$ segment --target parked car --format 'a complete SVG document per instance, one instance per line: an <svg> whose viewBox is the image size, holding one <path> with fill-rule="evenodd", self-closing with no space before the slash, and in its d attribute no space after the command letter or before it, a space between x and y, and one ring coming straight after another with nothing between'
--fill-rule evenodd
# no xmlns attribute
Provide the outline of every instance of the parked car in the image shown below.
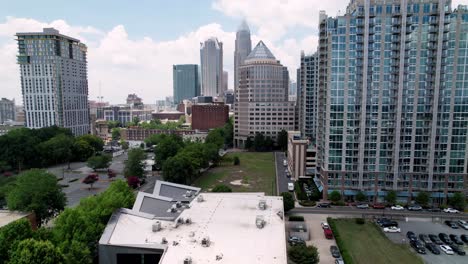
<svg viewBox="0 0 468 264"><path fill-rule="evenodd" d="M321 225L322 229L330 229L330 228L329 224L325 222L321 222Z"/></svg>
<svg viewBox="0 0 468 264"><path fill-rule="evenodd" d="M332 245L331 247L330 245L330 249L331 255L335 258L340 258L341 256L340 252L337 246Z"/></svg>
<svg viewBox="0 0 468 264"><path fill-rule="evenodd" d="M382 226L382 223L385 222L391 221L387 218L378 218L376 221L376 223L380 226Z"/></svg>
<svg viewBox="0 0 468 264"><path fill-rule="evenodd" d="M362 204L358 204L356 207L360 209L368 209L369 207L369 205L364 203Z"/></svg>
<svg viewBox="0 0 468 264"><path fill-rule="evenodd" d="M426 251L422 243L418 240L412 240L411 242L410 240L410 245L414 248L417 253L422 254L426 254Z"/></svg>
<svg viewBox="0 0 468 264"><path fill-rule="evenodd" d="M454 222L449 220L447 220L443 222L445 223L445 224L450 227L454 229L458 229L458 225Z"/></svg>
<svg viewBox="0 0 468 264"><path fill-rule="evenodd" d="M466 255L466 253L461 246L453 245L451 247L453 251L459 255L463 255L462 256Z"/></svg>
<svg viewBox="0 0 468 264"><path fill-rule="evenodd" d="M468 222L464 220L458 220L457 222L459 226L466 230L468 230Z"/></svg>
<svg viewBox="0 0 468 264"><path fill-rule="evenodd" d="M460 212L456 209L451 208L447 208L443 210L445 213L458 213Z"/></svg>
<svg viewBox="0 0 468 264"><path fill-rule="evenodd" d="M324 233L324 236L328 239L333 239L333 234L331 230L332 229L323 229Z"/></svg>
<svg viewBox="0 0 468 264"><path fill-rule="evenodd" d="M448 235L444 233L439 233L439 237L442 242L447 245L452 245L453 243L450 239Z"/></svg>
<svg viewBox="0 0 468 264"><path fill-rule="evenodd" d="M392 227L387 227L383 228L384 233L385 232L392 233L400 233L401 231L401 229L400 228L395 226L390 226Z"/></svg>
<svg viewBox="0 0 468 264"><path fill-rule="evenodd" d="M460 236L460 239L464 242L468 244L468 235L466 235L464 234Z"/></svg>
<svg viewBox="0 0 468 264"><path fill-rule="evenodd" d="M432 243L432 242L427 235L423 234L421 234L420 233L419 238L424 244Z"/></svg>
<svg viewBox="0 0 468 264"><path fill-rule="evenodd" d="M320 203L316 206L323 208L330 208L331 206L331 204L329 203Z"/></svg>
<svg viewBox="0 0 468 264"><path fill-rule="evenodd" d="M302 238L298 237L292 236L290 238L289 236L288 242L291 246L298 245L305 245L305 241Z"/></svg>
<svg viewBox="0 0 468 264"><path fill-rule="evenodd" d="M336 259L335 262L335 264L345 264L343 260L344 259L339 258L341 259Z"/></svg>
<svg viewBox="0 0 468 264"><path fill-rule="evenodd" d="M407 237L410 241L417 240L417 238L414 232L410 231L409 230L406 234Z"/></svg>
<svg viewBox="0 0 468 264"><path fill-rule="evenodd" d="M283 160L283 166L287 166L288 165L287 160Z"/></svg>
<svg viewBox="0 0 468 264"><path fill-rule="evenodd" d="M450 246L446 245L440 245L440 249L444 252L449 255L453 255L454 253L454 252Z"/></svg>
<svg viewBox="0 0 468 264"><path fill-rule="evenodd" d="M440 253L441 253L439 249L435 244L431 243L427 243L426 246L427 249L431 252L436 255L440 255Z"/></svg>
<svg viewBox="0 0 468 264"><path fill-rule="evenodd" d="M380 203L375 203L377 204L373 204L372 207L375 209L385 209L385 205Z"/></svg>
<svg viewBox="0 0 468 264"><path fill-rule="evenodd" d="M292 183L288 183L288 190L290 191L294 191L294 184Z"/></svg>
<svg viewBox="0 0 468 264"><path fill-rule="evenodd" d="M419 205L410 205L412 206L408 206L408 210L413 211L421 211L422 209L423 208Z"/></svg>
<svg viewBox="0 0 468 264"><path fill-rule="evenodd" d="M450 234L449 237L454 243L458 245L462 245L464 244L458 236L454 234Z"/></svg>
<svg viewBox="0 0 468 264"><path fill-rule="evenodd" d="M390 221L385 221L381 223L381 226L385 228L386 227L398 227L398 222L394 221L392 221L388 220Z"/></svg>
<svg viewBox="0 0 468 264"><path fill-rule="evenodd" d="M405 210L403 209L405 208L400 205L394 205L396 206L392 206L391 209L394 210Z"/></svg>
<svg viewBox="0 0 468 264"><path fill-rule="evenodd" d="M428 236L432 242L438 245L444 244L443 243L439 238L439 237L433 234L429 234Z"/></svg>

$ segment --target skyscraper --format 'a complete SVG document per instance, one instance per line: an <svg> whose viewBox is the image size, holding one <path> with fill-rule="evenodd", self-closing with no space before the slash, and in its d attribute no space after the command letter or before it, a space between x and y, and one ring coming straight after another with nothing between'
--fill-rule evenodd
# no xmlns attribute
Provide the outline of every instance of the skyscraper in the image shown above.
<svg viewBox="0 0 468 264"><path fill-rule="evenodd" d="M176 104L180 103L183 99L192 99L192 98L200 95L200 86L198 69L198 65L194 64L186 64L182 65L173 65L173 89L174 103Z"/></svg>
<svg viewBox="0 0 468 264"><path fill-rule="evenodd" d="M200 44L201 73L202 88L201 95L206 96L214 96L212 97L222 96L223 63L223 46L222 42L219 42L217 38L212 37Z"/></svg>
<svg viewBox="0 0 468 264"><path fill-rule="evenodd" d="M320 34L319 49L319 83L318 154L321 179L325 183L324 194L336 190L342 192L346 199L351 199L361 190L372 200L381 200L389 190L397 191L398 200L407 201L422 191L429 191L436 202L443 202L455 192L464 192L467 188L467 172L468 78L468 48L466 39L468 34L468 6L460 6L452 12L451 1L437 0L352 0L344 15L332 18L321 12L319 27Z"/></svg>
<svg viewBox="0 0 468 264"><path fill-rule="evenodd" d="M233 77L234 83L234 90L236 90L239 84L239 69L240 65L244 62L245 58L250 54L252 48L251 43L250 30L245 20L243 20L238 29L236 33L235 47L234 56L234 79Z"/></svg>
<svg viewBox="0 0 468 264"><path fill-rule="evenodd" d="M60 34L58 30L51 28L44 28L43 32L23 33L17 33L18 51L17 61L20 67L23 101L27 128L40 128L55 125L70 129L74 135L82 135L90 132L88 97L87 66L87 46L76 39Z"/></svg>
<svg viewBox="0 0 468 264"><path fill-rule="evenodd" d="M316 144L317 122L317 109L318 81L318 57L317 53L310 55L306 55L301 51L301 62L298 74L298 87L299 87L297 96L298 118L298 126L301 133L311 140L313 144Z"/></svg>
<svg viewBox="0 0 468 264"><path fill-rule="evenodd" d="M223 71L223 76L222 91L223 97L224 95L224 94L228 89L228 83L229 75L227 71Z"/></svg>
<svg viewBox="0 0 468 264"><path fill-rule="evenodd" d="M15 110L16 112L15 105L15 100L9 100L5 98L1 98L0 103L0 124L3 124L5 121L10 120L15 121Z"/></svg>
<svg viewBox="0 0 468 264"><path fill-rule="evenodd" d="M295 112L294 107L294 102L288 102L289 76L287 68L278 61L261 40L251 53L246 58L243 65L239 66L239 85L236 92L237 96L235 103L234 142L235 146L244 148L247 138L253 138L257 133L261 133L266 137L276 140L277 134L282 130L293 130L295 122L294 117Z"/></svg>

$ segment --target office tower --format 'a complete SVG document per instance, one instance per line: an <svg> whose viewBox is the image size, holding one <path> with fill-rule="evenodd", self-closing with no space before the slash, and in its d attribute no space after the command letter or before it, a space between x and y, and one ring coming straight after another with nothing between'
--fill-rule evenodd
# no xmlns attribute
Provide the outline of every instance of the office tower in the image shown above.
<svg viewBox="0 0 468 264"><path fill-rule="evenodd" d="M301 133L311 140L311 143L316 144L317 122L317 110L318 78L318 57L317 53L310 55L306 55L301 51L301 62L297 82L299 87L297 97L297 104L299 116L298 120L299 124L298 126Z"/></svg>
<svg viewBox="0 0 468 264"><path fill-rule="evenodd" d="M173 91L174 103L178 104L185 99L191 99L200 95L200 86L198 69L198 65L194 64L186 64L182 65L173 65Z"/></svg>
<svg viewBox="0 0 468 264"><path fill-rule="evenodd" d="M460 6L452 12L451 1L437 0L385 0L355 0L350 2L343 16L329 17L321 11L319 26L319 90L318 147L320 174L325 185L324 195L333 190L341 191L346 199L350 199L359 191L363 191L369 199L381 201L389 190L397 191L398 200L408 201L421 191L429 191L435 203L442 203L455 192L465 191L467 187L467 170L466 166L467 150L468 100L468 50L466 38L468 34L468 6Z"/></svg>
<svg viewBox="0 0 468 264"><path fill-rule="evenodd" d="M76 39L60 34L58 30L51 28L44 28L43 32L23 33L17 33L18 51L17 61L20 67L24 109L26 118L26 126L30 128L41 128L55 125L70 129L74 135L82 135L90 132L89 110L88 103L87 62L86 56L87 46Z"/></svg>
<svg viewBox="0 0 468 264"><path fill-rule="evenodd" d="M139 109L143 109L144 105L142 99L143 98L138 97L135 93L133 94L128 94L127 98L126 99L126 104L131 106L133 108Z"/></svg>
<svg viewBox="0 0 468 264"><path fill-rule="evenodd" d="M239 66L239 85L236 92L237 96L235 103L234 144L238 147L245 147L245 143L248 137L253 138L258 132L275 140L278 133L283 129L287 131L294 129L294 102L288 102L289 77L287 68L278 61L261 40L245 60L243 65Z"/></svg>
<svg viewBox="0 0 468 264"><path fill-rule="evenodd" d="M224 93L228 90L228 81L229 77L227 76L229 76L227 71L223 71L223 77L222 90L222 94L224 97Z"/></svg>
<svg viewBox="0 0 468 264"><path fill-rule="evenodd" d="M0 124L2 124L6 121L11 120L11 121L15 121L15 101L13 100L9 100L5 98L1 98L0 103Z"/></svg>
<svg viewBox="0 0 468 264"><path fill-rule="evenodd" d="M234 91L237 89L239 80L239 68L243 63L245 59L250 53L252 48L251 43L250 30L245 20L243 20L236 33L235 47L234 56L234 88L233 86Z"/></svg>
<svg viewBox="0 0 468 264"><path fill-rule="evenodd" d="M215 97L222 96L222 89L223 67L223 46L222 42L219 42L217 38L212 37L200 44L201 73L201 77L202 85L201 90L201 95L206 96L211 96Z"/></svg>

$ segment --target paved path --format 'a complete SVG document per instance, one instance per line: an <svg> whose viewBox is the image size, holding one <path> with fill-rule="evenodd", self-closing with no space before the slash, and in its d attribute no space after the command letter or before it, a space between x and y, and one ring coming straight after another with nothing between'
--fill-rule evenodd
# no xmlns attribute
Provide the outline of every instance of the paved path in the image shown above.
<svg viewBox="0 0 468 264"><path fill-rule="evenodd" d="M293 181L286 177L286 173L285 172L286 168L283 164L283 160L286 158L284 153L282 152L274 152L275 158L277 187L278 195L282 193L283 192L288 192L288 183Z"/></svg>

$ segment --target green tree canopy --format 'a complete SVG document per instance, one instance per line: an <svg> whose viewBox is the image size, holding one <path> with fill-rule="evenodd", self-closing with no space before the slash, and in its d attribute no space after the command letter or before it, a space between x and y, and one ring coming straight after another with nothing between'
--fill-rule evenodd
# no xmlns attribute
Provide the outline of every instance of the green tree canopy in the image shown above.
<svg viewBox="0 0 468 264"><path fill-rule="evenodd" d="M228 147L232 147L233 145L233 121L231 117L228 122L225 124L223 128L224 132L224 144L228 146Z"/></svg>
<svg viewBox="0 0 468 264"><path fill-rule="evenodd" d="M75 142L73 146L73 156L74 156L76 160L82 161L86 161L89 157L93 156L95 152L94 148L86 141L81 139L76 141Z"/></svg>
<svg viewBox="0 0 468 264"><path fill-rule="evenodd" d="M156 145L155 152L155 163L161 166L162 166L167 159L176 155L178 151L184 147L184 144L183 140L180 136L176 135L168 135L170 136L163 137L160 142Z"/></svg>
<svg viewBox="0 0 468 264"><path fill-rule="evenodd" d="M70 167L70 162L73 156L72 149L75 143L75 139L73 137L62 134L60 134L40 144L39 148L43 156L45 164L49 164L53 163L57 164L61 162L67 162ZM43 154L47 153L47 155Z"/></svg>
<svg viewBox="0 0 468 264"><path fill-rule="evenodd" d="M16 247L19 242L25 239L33 237L33 233L30 222L25 218L12 222L0 228L0 264L6 263L9 259L8 253L12 248Z"/></svg>
<svg viewBox="0 0 468 264"><path fill-rule="evenodd" d="M385 199L386 202L392 205L394 205L396 203L397 195L395 191L391 190L389 191L387 191L387 193L384 199Z"/></svg>
<svg viewBox="0 0 468 264"><path fill-rule="evenodd" d="M363 202L367 200L367 196L361 191L358 191L355 197L356 199L356 201L361 202Z"/></svg>
<svg viewBox="0 0 468 264"><path fill-rule="evenodd" d="M256 152L257 151L263 151L265 147L265 138L263 134L261 133L256 133L255 138L254 136L253 146Z"/></svg>
<svg viewBox="0 0 468 264"><path fill-rule="evenodd" d="M430 199L430 196L428 192L419 192L415 198L416 203L423 207L427 207L429 203Z"/></svg>
<svg viewBox="0 0 468 264"><path fill-rule="evenodd" d="M65 263L64 257L60 250L53 245L50 241L39 241L32 239L27 239L20 242L17 247L12 250L10 258L9 264L54 264Z"/></svg>
<svg viewBox="0 0 468 264"><path fill-rule="evenodd" d="M286 213L292 209L294 209L295 205L295 203L294 198L292 194L288 192L285 192L281 193L281 195L283 198L284 209Z"/></svg>
<svg viewBox="0 0 468 264"><path fill-rule="evenodd" d="M253 142L251 137L249 137L246 139L245 146L244 145L245 149L250 150L253 148Z"/></svg>
<svg viewBox="0 0 468 264"><path fill-rule="evenodd" d="M116 141L120 139L121 135L120 134L120 128L115 127L117 128L112 128L111 131L112 140L116 140Z"/></svg>
<svg viewBox="0 0 468 264"><path fill-rule="evenodd" d="M128 158L126 162L125 163L124 174L126 177L131 176L135 176L141 178L144 176L144 165L145 167L144 161L146 158L146 153L140 148L135 148L128 151Z"/></svg>
<svg viewBox="0 0 468 264"><path fill-rule="evenodd" d="M101 155L89 157L87 161L87 166L95 171L99 169L104 169L109 167L111 163L112 159L112 156L107 154L103 154Z"/></svg>
<svg viewBox="0 0 468 264"><path fill-rule="evenodd" d="M288 139L288 134L286 130L281 130L278 134L277 139L277 143L279 148L283 151L285 151L287 149Z"/></svg>
<svg viewBox="0 0 468 264"><path fill-rule="evenodd" d="M210 144L210 143L215 145L219 148L222 148L224 144L225 140L224 137L224 133L225 133L223 128L215 128L209 132L205 140L205 143Z"/></svg>
<svg viewBox="0 0 468 264"><path fill-rule="evenodd" d="M87 142L94 150L94 152L99 152L103 150L104 144L103 140L101 138L94 135L86 134L88 135L83 135L78 137L77 140L82 140Z"/></svg>
<svg viewBox="0 0 468 264"><path fill-rule="evenodd" d="M448 203L448 204L461 211L465 211L464 210L466 206L466 200L464 194L460 192L458 192L453 194L453 196L449 198Z"/></svg>
<svg viewBox="0 0 468 264"><path fill-rule="evenodd" d="M232 192L232 190L229 186L221 184L216 186L210 191L213 192L223 192L221 193L228 192Z"/></svg>
<svg viewBox="0 0 468 264"><path fill-rule="evenodd" d="M333 202L337 202L341 200L341 196L340 192L339 192L336 190L332 191L329 195L329 199Z"/></svg>
<svg viewBox="0 0 468 264"><path fill-rule="evenodd" d="M193 167L193 163L187 155L177 155L167 159L162 168L163 172L163 176L164 180L171 182L183 184L190 184L193 177L195 173L195 169Z"/></svg>
<svg viewBox="0 0 468 264"><path fill-rule="evenodd" d="M66 203L66 198L59 185L55 176L43 170L35 169L21 173L18 177L15 185L8 193L6 198L9 209L30 212L35 212L39 225L51 218L63 210Z"/></svg>
<svg viewBox="0 0 468 264"><path fill-rule="evenodd" d="M120 140L120 142L119 142L123 150L128 150L129 146L129 143L128 142L124 140Z"/></svg>
<svg viewBox="0 0 468 264"><path fill-rule="evenodd" d="M320 260L318 251L316 247L314 246L297 245L290 247L288 250L288 256L290 260L297 264L315 264L319 263Z"/></svg>

